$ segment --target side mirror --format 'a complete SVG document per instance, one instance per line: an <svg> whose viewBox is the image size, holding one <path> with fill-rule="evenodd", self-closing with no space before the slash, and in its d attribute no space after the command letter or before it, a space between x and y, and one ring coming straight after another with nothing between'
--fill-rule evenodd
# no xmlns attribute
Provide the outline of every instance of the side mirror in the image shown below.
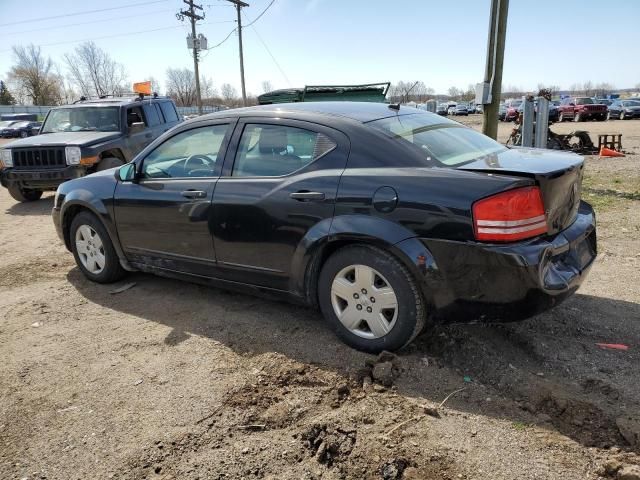
<svg viewBox="0 0 640 480"><path fill-rule="evenodd" d="M144 122L135 122L130 125L129 130L130 134L140 133L144 130L145 126Z"/></svg>
<svg viewBox="0 0 640 480"><path fill-rule="evenodd" d="M575 106L575 104L573 103L568 104L571 106Z"/></svg>
<svg viewBox="0 0 640 480"><path fill-rule="evenodd" d="M128 163L124 165L117 169L115 173L116 179L122 182L133 181L136 179L136 165L133 163Z"/></svg>

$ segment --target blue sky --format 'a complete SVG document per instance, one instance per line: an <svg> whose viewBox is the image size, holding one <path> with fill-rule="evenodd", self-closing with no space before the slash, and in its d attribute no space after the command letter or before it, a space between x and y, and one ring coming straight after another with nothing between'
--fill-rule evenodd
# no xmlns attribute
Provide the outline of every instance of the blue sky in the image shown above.
<svg viewBox="0 0 640 480"><path fill-rule="evenodd" d="M443 94L452 86L464 88L483 79L490 0L278 0L253 27L243 31L247 91L260 94L262 80L269 80L275 88L313 84L334 84L421 80ZM637 36L640 19L640 0L510 0L503 84L533 91L539 82L567 88L578 81L608 82L619 88L632 87L640 82L640 65ZM62 66L62 56L83 40L92 39L126 67L132 82L152 76L163 82L167 67L192 67L192 60L185 41L188 26L176 20L175 12L184 6L181 0L164 0L146 5L39 21L35 19L141 3L146 0L85 0L81 2L68 0L0 0L0 75L2 79L12 64L11 45L35 43ZM224 44L206 53L201 64L201 72L212 79L216 88L227 81L239 89L238 42L235 33ZM235 26L235 9L222 0L201 0L207 16L198 29L209 38L210 46L219 43ZM245 10L243 24L251 21L269 4L271 0L245 0L251 5ZM158 29L141 35L130 33ZM537 11L543 14L539 19L534 16Z"/></svg>

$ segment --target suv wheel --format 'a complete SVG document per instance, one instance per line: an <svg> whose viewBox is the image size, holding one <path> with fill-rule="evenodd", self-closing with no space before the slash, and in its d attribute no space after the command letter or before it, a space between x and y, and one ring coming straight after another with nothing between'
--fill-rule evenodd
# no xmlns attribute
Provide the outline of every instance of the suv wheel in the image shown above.
<svg viewBox="0 0 640 480"><path fill-rule="evenodd" d="M582 117L581 113L578 112L574 114L574 122L580 122L582 121Z"/></svg>
<svg viewBox="0 0 640 480"><path fill-rule="evenodd" d="M110 283L118 280L124 276L125 272L121 266L119 260L109 236L104 227L95 215L88 212L81 212L71 221L70 236L73 254L78 266L85 276L91 280L100 283Z"/></svg>
<svg viewBox="0 0 640 480"><path fill-rule="evenodd" d="M29 202L39 200L42 196L43 192L39 190L27 189L14 185L8 187L8 190L11 196L16 200L20 202Z"/></svg>
<svg viewBox="0 0 640 480"><path fill-rule="evenodd" d="M560 123L564 121L564 116L563 112L559 112L558 121Z"/></svg>
<svg viewBox="0 0 640 480"><path fill-rule="evenodd" d="M101 160L96 167L96 171L101 171L110 169L118 167L124 164L124 162L118 158L112 157L106 157Z"/></svg>
<svg viewBox="0 0 640 480"><path fill-rule="evenodd" d="M367 246L345 247L333 254L326 262L320 274L318 289L319 303L323 314L339 337L346 343L354 348L368 352L375 353L385 350L397 350L411 342L423 328L426 315L424 302L412 275L395 257L380 249Z"/></svg>

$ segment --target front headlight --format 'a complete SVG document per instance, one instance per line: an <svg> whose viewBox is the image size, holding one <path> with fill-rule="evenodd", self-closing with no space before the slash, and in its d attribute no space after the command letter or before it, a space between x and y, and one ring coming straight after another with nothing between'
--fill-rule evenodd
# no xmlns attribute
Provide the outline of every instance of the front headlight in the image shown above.
<svg viewBox="0 0 640 480"><path fill-rule="evenodd" d="M8 168L13 166L12 152L11 149L4 149L0 150L0 162L3 166Z"/></svg>
<svg viewBox="0 0 640 480"><path fill-rule="evenodd" d="M81 158L81 151L80 147L74 146L66 146L65 151L66 161L67 165L79 165Z"/></svg>

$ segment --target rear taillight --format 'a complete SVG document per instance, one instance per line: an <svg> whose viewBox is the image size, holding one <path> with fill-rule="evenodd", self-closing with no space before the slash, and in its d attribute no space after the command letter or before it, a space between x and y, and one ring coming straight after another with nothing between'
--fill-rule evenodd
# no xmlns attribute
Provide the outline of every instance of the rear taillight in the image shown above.
<svg viewBox="0 0 640 480"><path fill-rule="evenodd" d="M547 232L547 225L543 202L540 190L537 186L519 188L500 193L475 202L472 209L473 213L474 229L476 240L504 242L515 241L536 236Z"/></svg>

